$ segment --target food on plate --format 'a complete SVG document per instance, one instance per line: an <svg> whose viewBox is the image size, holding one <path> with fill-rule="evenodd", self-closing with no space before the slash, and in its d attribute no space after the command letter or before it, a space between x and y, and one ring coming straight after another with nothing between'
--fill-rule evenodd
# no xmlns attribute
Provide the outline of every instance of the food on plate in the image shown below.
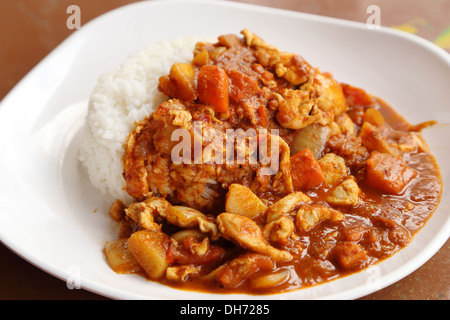
<svg viewBox="0 0 450 320"><path fill-rule="evenodd" d="M360 271L389 257L409 244L437 207L443 192L439 169L420 131L432 122L412 126L385 103L362 89L337 81L332 75L312 66L300 55L282 51L245 28L241 35L225 34L215 40L189 39L159 45L158 50L148 49L129 59L116 73L102 76L91 98L88 131L81 156L95 186L115 198L108 213L120 226L118 238L105 244L104 251L107 263L116 273L139 273L151 280L179 289L221 293L271 294L309 287Z"/></svg>

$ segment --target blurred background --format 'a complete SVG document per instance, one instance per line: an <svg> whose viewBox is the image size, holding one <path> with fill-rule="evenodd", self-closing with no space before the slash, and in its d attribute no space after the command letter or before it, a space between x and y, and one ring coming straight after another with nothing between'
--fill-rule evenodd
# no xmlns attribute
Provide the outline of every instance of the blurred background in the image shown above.
<svg viewBox="0 0 450 320"><path fill-rule="evenodd" d="M41 60L75 30L67 28L67 21L70 15L66 9L71 5L77 5L81 11L81 26L101 14L124 5L143 0L0 0L0 100ZM450 53L450 0L239 0L239 2L285 9L366 23L371 13L366 12L369 6L374 5L380 8L380 25L401 30L424 38ZM49 275L23 260L0 243L0 299L5 300L34 299L106 299L83 289L69 290L64 282ZM363 298L367 300L450 300L450 240L445 245L424 265L409 276L390 286Z"/></svg>

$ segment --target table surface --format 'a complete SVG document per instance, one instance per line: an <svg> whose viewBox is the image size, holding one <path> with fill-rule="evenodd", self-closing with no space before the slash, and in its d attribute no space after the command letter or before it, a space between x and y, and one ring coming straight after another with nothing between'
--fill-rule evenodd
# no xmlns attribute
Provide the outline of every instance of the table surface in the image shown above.
<svg viewBox="0 0 450 320"><path fill-rule="evenodd" d="M68 36L74 31L67 29L66 23L68 15L66 11L69 5L78 5L81 10L83 24L101 14L118 7L137 1L136 0L0 0L0 38L2 45L0 49L0 68L2 76L0 82L0 100L4 97L35 65ZM450 0L289 0L239 0L243 2L363 22L368 20L367 7L371 5L377 5L381 8L381 25L399 29L421 36L450 52ZM65 300L80 299L107 299L103 297L82 289L68 289L65 282L57 279L20 258L0 243L0 300L45 299ZM420 268L408 276L388 287L362 298L366 300L450 300L450 241L447 241L441 249L427 262Z"/></svg>

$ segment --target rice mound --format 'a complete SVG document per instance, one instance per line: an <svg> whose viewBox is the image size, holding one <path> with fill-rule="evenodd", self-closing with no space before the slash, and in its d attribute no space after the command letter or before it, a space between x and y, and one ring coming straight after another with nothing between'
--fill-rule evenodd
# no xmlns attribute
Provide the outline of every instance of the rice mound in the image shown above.
<svg viewBox="0 0 450 320"><path fill-rule="evenodd" d="M125 181L122 176L123 168L122 158L124 153L124 147L130 133L138 122L150 115L167 97L157 89L160 76L168 73L175 62L190 62L193 57L193 51L197 42L202 41L211 41L211 39L203 39L193 36L176 38L143 48L129 57L115 70L104 73L99 78L90 96L85 128L81 142L79 157L88 174L91 183L104 194L121 200L125 203L130 203L132 199L125 191Z"/></svg>

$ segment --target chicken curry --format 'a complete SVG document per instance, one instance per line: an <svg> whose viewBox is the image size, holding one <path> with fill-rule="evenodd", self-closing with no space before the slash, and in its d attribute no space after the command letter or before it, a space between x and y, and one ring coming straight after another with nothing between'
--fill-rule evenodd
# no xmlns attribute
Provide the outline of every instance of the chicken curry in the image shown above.
<svg viewBox="0 0 450 320"><path fill-rule="evenodd" d="M331 75L313 67L299 55L280 51L245 28L241 35L222 35L216 43L197 43L191 63L174 63L168 75L160 77L159 90L169 98L130 133L123 161L126 190L135 200L127 206L117 199L110 208L110 217L121 224L118 239L105 244L104 251L107 262L116 273L139 273L151 280L181 289L218 293L272 294L308 287L354 273L389 257L410 243L415 233L424 225L439 203L442 187L439 169L419 131L434 122L412 126L381 100L356 87L336 81ZM192 144L184 150L182 161L174 161L174 151L182 136ZM227 145L230 131L235 137L244 132L241 141L250 146L238 156L243 145L234 140ZM180 128L185 135L173 136Z"/></svg>

